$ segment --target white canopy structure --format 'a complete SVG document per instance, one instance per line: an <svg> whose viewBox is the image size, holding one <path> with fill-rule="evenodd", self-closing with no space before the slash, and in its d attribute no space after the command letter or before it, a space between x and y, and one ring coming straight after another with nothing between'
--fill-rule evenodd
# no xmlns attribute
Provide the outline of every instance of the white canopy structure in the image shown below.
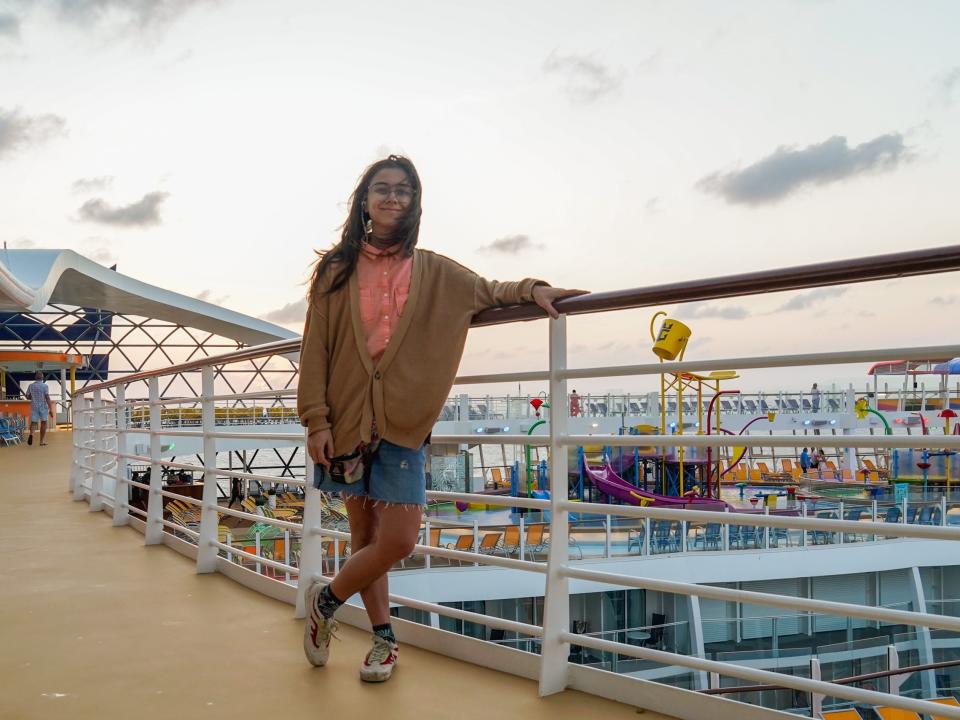
<svg viewBox="0 0 960 720"><path fill-rule="evenodd" d="M200 300L145 283L105 267L70 250L0 250L0 312L38 313L51 304L73 305L162 320L181 326L198 329L248 345L295 338L297 334L283 327Z"/></svg>

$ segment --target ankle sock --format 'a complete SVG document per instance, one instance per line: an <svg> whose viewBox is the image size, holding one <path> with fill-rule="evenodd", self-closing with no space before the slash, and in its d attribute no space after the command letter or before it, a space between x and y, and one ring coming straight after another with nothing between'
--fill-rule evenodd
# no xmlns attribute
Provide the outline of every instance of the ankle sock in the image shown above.
<svg viewBox="0 0 960 720"><path fill-rule="evenodd" d="M345 602L336 597L331 588L332 585L328 584L322 588L317 600L317 608L324 617L328 619L332 617L336 611Z"/></svg>
<svg viewBox="0 0 960 720"><path fill-rule="evenodd" d="M378 636L388 641L393 644L396 644L396 640L390 623L378 625L372 626L373 634Z"/></svg>

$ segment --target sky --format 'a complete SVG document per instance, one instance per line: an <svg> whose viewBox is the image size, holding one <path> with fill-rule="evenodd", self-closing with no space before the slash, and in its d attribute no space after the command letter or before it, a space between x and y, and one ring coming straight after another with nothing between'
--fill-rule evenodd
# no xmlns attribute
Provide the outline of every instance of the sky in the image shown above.
<svg viewBox="0 0 960 720"><path fill-rule="evenodd" d="M349 197L365 165L393 151L412 157L422 178L424 213L419 246L448 255L490 279L538 277L558 286L605 291L958 243L960 224L955 196L960 159L960 4L950 1L889 2L820 0L560 2L319 2L315 0L0 0L0 240L10 247L69 248L139 279L297 329L302 325L304 284L315 251L335 243ZM955 343L960 294L954 274L570 318L570 366L650 363L649 317L660 308L694 328L687 359ZM468 374L543 369L547 361L547 322L472 330L460 371ZM865 366L744 372L744 390L866 385ZM580 381L579 392L649 391L651 378Z"/></svg>

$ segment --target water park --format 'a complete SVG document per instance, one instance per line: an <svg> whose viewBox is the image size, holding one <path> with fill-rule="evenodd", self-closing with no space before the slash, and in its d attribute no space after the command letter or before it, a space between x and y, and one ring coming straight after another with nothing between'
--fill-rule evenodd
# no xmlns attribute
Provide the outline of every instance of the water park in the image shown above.
<svg viewBox="0 0 960 720"><path fill-rule="evenodd" d="M587 445L571 449L568 458L570 499L580 501L656 507L796 515L837 508L837 502L870 510L872 503L881 503L880 514L885 517L885 505L898 505L898 517L920 517L904 505L905 499L921 504L953 499L957 481L954 453L936 447L936 434L960 434L960 423L949 399L948 375L960 373L960 360L922 363L876 363L870 370L875 390L855 399L851 387L849 402L824 404L825 413L819 413L819 397L812 406L807 400L746 401L732 384L740 377L736 370L713 370L705 373L664 372L659 375L659 394L647 404L642 422L622 425L618 434L637 436L637 446ZM549 461L528 445L511 464L490 468L480 492L524 497L549 498ZM742 447L701 449L643 444L643 435L748 435L751 431L771 435L787 433L810 435L809 452L771 448ZM842 447L841 436L836 436L837 416L842 409L870 432L931 435L931 448L864 452ZM923 373L940 376L939 393L933 393L908 414L897 411L903 404L891 408L889 393L880 393L876 376L899 373L914 376ZM693 329L660 310L650 318L651 350L661 363L683 360ZM440 503L430 508L430 515L442 522L478 520L479 524L508 524L527 514L520 508L509 514L477 503ZM526 434L533 435L550 421L541 415L551 406L543 396L529 399L533 414ZM578 415L580 400L571 400L571 421ZM790 430L775 421L790 417Z"/></svg>

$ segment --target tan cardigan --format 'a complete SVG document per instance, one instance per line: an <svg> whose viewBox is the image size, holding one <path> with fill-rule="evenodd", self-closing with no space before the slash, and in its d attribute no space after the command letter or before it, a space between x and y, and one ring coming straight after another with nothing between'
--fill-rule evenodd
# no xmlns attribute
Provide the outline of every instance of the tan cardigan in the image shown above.
<svg viewBox="0 0 960 720"><path fill-rule="evenodd" d="M359 308L359 291L355 272L344 286L332 294L318 293L318 300L308 308L301 351L297 409L302 423L311 432L332 428L336 456L350 452L362 441L368 442L374 417L381 437L400 446L416 448L424 442L438 418L456 376L472 317L486 308L532 301L533 287L544 282L530 278L517 282L498 282L485 279L447 257L419 248L414 253L410 292L399 322L378 365L374 367L367 349ZM330 282L334 273L329 268L321 280L321 289Z"/></svg>

